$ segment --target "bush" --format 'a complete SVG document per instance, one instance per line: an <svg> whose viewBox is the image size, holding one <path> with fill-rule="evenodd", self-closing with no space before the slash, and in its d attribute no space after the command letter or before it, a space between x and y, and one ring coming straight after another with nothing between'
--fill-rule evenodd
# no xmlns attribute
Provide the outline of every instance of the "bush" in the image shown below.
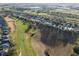
<svg viewBox="0 0 79 59"><path fill-rule="evenodd" d="M79 54L79 47L76 47L73 49L76 54Z"/></svg>

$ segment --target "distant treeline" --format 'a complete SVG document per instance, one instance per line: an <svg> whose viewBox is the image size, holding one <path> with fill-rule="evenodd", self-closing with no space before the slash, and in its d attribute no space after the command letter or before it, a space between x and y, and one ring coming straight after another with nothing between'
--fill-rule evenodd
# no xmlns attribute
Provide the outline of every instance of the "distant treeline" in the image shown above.
<svg viewBox="0 0 79 59"><path fill-rule="evenodd" d="M49 13L52 15L59 16L65 18L63 17L74 18L79 19L79 15L67 13L57 12L53 12Z"/></svg>

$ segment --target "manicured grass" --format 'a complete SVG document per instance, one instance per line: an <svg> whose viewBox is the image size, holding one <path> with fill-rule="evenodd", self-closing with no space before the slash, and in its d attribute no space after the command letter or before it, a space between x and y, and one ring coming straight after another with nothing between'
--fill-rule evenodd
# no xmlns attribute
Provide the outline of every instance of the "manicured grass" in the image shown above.
<svg viewBox="0 0 79 59"><path fill-rule="evenodd" d="M36 53L32 48L31 42L32 38L31 36L26 33L25 34L25 30L29 29L28 28L28 24L24 25L20 20L16 20L16 28L15 32L11 33L11 37L15 43L17 48L17 50L21 52L21 55L25 56L26 55L36 55ZM31 32L30 30L29 32ZM26 36L26 34L27 34L27 35ZM29 38L26 38L27 37Z"/></svg>

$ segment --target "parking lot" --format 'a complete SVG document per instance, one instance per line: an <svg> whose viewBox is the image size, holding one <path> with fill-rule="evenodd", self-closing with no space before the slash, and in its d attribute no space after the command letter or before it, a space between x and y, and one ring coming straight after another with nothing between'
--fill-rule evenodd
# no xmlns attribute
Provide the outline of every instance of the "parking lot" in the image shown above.
<svg viewBox="0 0 79 59"><path fill-rule="evenodd" d="M10 48L9 41L9 31L8 27L2 17L0 17L0 56L6 56L8 52L9 46Z"/></svg>

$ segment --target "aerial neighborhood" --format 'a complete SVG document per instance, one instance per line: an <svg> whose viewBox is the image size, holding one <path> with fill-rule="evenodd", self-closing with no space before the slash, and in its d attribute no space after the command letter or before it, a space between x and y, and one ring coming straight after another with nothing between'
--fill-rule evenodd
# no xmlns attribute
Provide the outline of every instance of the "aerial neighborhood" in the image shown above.
<svg viewBox="0 0 79 59"><path fill-rule="evenodd" d="M0 56L62 56L60 55L67 56L78 56L79 54L79 4L72 4L74 3L69 4L53 3L55 4L50 3L52 4L47 3L45 4L38 3L40 4L24 3L16 3L18 4L12 3L13 4L6 3L2 3L4 4L0 4Z"/></svg>

